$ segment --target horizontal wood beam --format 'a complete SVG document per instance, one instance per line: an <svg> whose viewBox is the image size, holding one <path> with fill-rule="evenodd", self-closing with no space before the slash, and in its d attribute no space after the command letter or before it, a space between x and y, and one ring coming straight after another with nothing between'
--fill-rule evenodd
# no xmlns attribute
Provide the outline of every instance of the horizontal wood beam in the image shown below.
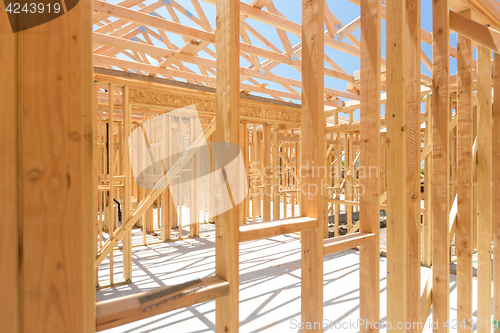
<svg viewBox="0 0 500 333"><path fill-rule="evenodd" d="M147 293L139 293L111 300L96 303L96 330L101 331L168 312L174 310L191 306L228 295L229 291L229 283L218 276L207 277L202 279L206 286L191 294L180 297L168 302L159 305L147 311L143 311L139 299L139 298Z"/></svg>
<svg viewBox="0 0 500 333"><path fill-rule="evenodd" d="M358 246L365 245L374 241L375 239L375 234L371 233L353 233L355 234L350 234L327 239L325 239L323 245L324 255L335 253L354 248Z"/></svg>
<svg viewBox="0 0 500 333"><path fill-rule="evenodd" d="M449 13L450 24L450 28L460 34L472 40L481 44L497 53L500 53L500 32L476 22L450 10Z"/></svg>
<svg viewBox="0 0 500 333"><path fill-rule="evenodd" d="M272 237L274 236L309 230L313 229L317 227L317 219L306 217L297 217L288 219L266 222L241 225L239 231L240 242L243 242Z"/></svg>
<svg viewBox="0 0 500 333"><path fill-rule="evenodd" d="M342 124L338 125L330 126L325 127L325 133L345 132L352 132L359 131L360 129L360 123L353 123L351 124Z"/></svg>

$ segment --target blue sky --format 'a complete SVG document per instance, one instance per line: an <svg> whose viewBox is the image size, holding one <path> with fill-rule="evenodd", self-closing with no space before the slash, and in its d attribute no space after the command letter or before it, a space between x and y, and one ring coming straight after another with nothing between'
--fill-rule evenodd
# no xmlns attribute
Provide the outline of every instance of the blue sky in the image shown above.
<svg viewBox="0 0 500 333"><path fill-rule="evenodd" d="M326 0L329 8L340 21L345 25L357 18L360 14L360 8L356 5L347 0ZM325 47L325 53L329 56L349 74L353 74L360 66L360 59L329 47ZM301 0L274 0L275 7L291 21L301 23ZM247 17L246 22L263 35L284 53L284 49L275 28ZM202 29L188 17L193 13L197 17L196 11L190 0L178 0L176 1L188 11L187 15L175 9L175 11L181 23L194 28ZM421 0L421 26L426 30L432 33L432 0ZM281 64L271 70L273 74L301 81L301 74L291 66ZM215 29L215 6L200 0L200 4L204 11L213 29ZM325 86L335 89L345 91L347 83L344 81L325 76ZM183 46L185 42L178 34L166 33L172 43L179 47ZM268 88L286 91L280 84L259 79L254 79L260 83L268 83ZM382 56L386 58L385 39L385 21L382 21ZM432 46L421 42L422 49L432 60ZM170 15L164 6L154 12L170 20ZM266 49L268 48L249 33L253 45ZM292 46L300 42L299 38L293 34L287 33ZM450 68L451 75L456 73L456 60L451 57ZM183 64L197 73L200 73L198 67L188 63ZM161 47L166 47L162 41L152 38L154 45ZM430 72L422 62L421 67L422 73L431 76ZM451 45L456 47L456 33L450 36ZM246 60L240 57L240 63L243 68L250 65ZM213 59L210 55L202 51L198 55L202 57ZM143 3L147 5L157 2L157 0L148 0ZM149 56L149 60L154 66L159 63ZM353 33L360 40L360 34L359 29ZM117 58L129 60L131 59L121 54ZM145 40L140 33L135 40ZM359 112L355 112L354 118L359 120ZM110 0L111 3L118 3L122 0ZM209 45L210 50L215 51L214 45ZM244 0L242 1L250 4L251 0ZM139 10L138 5L131 9ZM326 62L324 67L331 68ZM170 0L162 0L168 4ZM347 39L343 39L347 43L351 42ZM300 101L292 100L292 102L300 103ZM256 93L252 93L257 95L268 96ZM261 63L265 59L260 58ZM157 32L154 28L150 30Z"/></svg>

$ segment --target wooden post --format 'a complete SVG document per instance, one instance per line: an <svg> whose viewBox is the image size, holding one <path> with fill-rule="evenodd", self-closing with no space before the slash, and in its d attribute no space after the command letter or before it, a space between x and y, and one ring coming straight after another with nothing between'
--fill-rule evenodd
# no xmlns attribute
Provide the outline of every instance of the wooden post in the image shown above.
<svg viewBox="0 0 500 333"><path fill-rule="evenodd" d="M0 288L2 331L15 333L22 332L51 332L62 331L78 333L91 333L95 328L95 239L93 145L93 123L94 119L93 98L91 26L92 10L90 1L82 1L70 11L54 20L18 33L13 33L8 21L3 2L0 6L3 17L0 21L0 56L3 82L1 92L3 122L0 131L2 146L0 150L0 181L3 217L0 238L0 263L2 274L2 284ZM69 51L68 56L60 57L62 51Z"/></svg>
<svg viewBox="0 0 500 333"><path fill-rule="evenodd" d="M353 187L356 176L354 173L354 169L352 165L354 160L353 133L347 133L346 136L345 165L344 169L346 181L346 197L345 195L346 200L353 201ZM352 220L353 206L350 205L345 207L347 219L347 231L351 230L352 224ZM349 122L352 123L352 113L350 113Z"/></svg>
<svg viewBox="0 0 500 333"><path fill-rule="evenodd" d="M448 332L448 328L444 326L449 317L449 268L450 258L448 244L448 217L449 209L448 204L449 190L448 149L448 115L450 110L449 77L449 0L433 1L433 72L432 93L433 153L432 220L433 233L432 237L433 249L433 264L432 268L433 280L433 291L432 295L433 305L433 321L439 323L438 328L433 332Z"/></svg>
<svg viewBox="0 0 500 333"><path fill-rule="evenodd" d="M168 217L170 213L170 202L172 199L170 192L167 185L167 187L161 197L161 234L160 236L162 241L169 240L171 237L171 228L170 221ZM165 156L168 156L169 152L168 148L170 139L170 116L164 116L162 125L163 129L162 138L162 146L165 152ZM168 165L170 161L166 161Z"/></svg>
<svg viewBox="0 0 500 333"><path fill-rule="evenodd" d="M256 125L255 122L252 126L253 130L252 132L251 155L251 163L252 167L251 178L251 186L252 208L252 218L254 224L257 216L258 208L260 204L260 200L258 198L258 180L257 182L258 176L258 162L257 134Z"/></svg>
<svg viewBox="0 0 500 333"><path fill-rule="evenodd" d="M96 251L95 244L97 242L94 224L97 200L96 193L97 181L96 183L95 144L95 117L96 113L94 109L94 88L92 84L94 79L93 68L93 34L92 30L93 22L93 1L83 1L79 10L82 10L83 24L80 33L84 34L83 35L83 115L84 155L83 159L84 169L84 192L83 243L83 270L84 296L83 305L84 317L83 332L87 333L91 333L95 332L96 313L95 300L96 273L95 264ZM0 63L5 63L1 58L0 56ZM6 221L11 220L5 215ZM1 317L0 322L5 322ZM5 101L1 96L0 100ZM8 78L4 80L8 82Z"/></svg>
<svg viewBox="0 0 500 333"><path fill-rule="evenodd" d="M472 66L473 54L472 41L458 33L457 40L457 65L458 69L457 120L458 177L457 182L457 225L455 241L457 260L457 297L458 301L457 314L458 322L467 321L472 317L472 291L473 267L472 258L473 250L472 235L473 231L472 190L472 147L473 143L472 132L472 105L473 87ZM472 328L466 327L458 327L458 332L472 332ZM461 14L469 19L472 15L470 9Z"/></svg>
<svg viewBox="0 0 500 333"><path fill-rule="evenodd" d="M198 200L199 188L198 173L199 163L199 158L195 158L190 161L191 175L191 181L190 210L190 237L198 237L200 233L199 216ZM193 142L196 138L197 132L196 124L197 124L196 118L190 118L190 132L191 134L189 142Z"/></svg>
<svg viewBox="0 0 500 333"><path fill-rule="evenodd" d="M360 247L360 318L372 323L378 323L380 319L379 308L379 300L380 278L379 274L380 256L380 182L379 178L380 162L380 98L381 38L381 2L377 0L361 0L361 40L360 75L361 79L360 84L361 103L360 118L360 165L365 171L364 177L360 181L364 191L360 197L360 232L374 233L375 237L372 243ZM360 327L360 332L375 331L379 330L371 330L366 326Z"/></svg>
<svg viewBox="0 0 500 333"><path fill-rule="evenodd" d="M302 0L302 83L303 81L300 145L302 175L300 180L303 187L301 194L301 216L317 218L317 228L301 232L301 320L304 324L308 323L312 324L312 329L305 329L301 332L323 332L322 327L318 328L314 323L317 322L321 323L323 319L323 231L324 227L323 208L324 200L320 199L324 194L321 186L323 177L321 165L325 162L325 138L324 134L325 120L323 109L324 65L324 0Z"/></svg>
<svg viewBox="0 0 500 333"><path fill-rule="evenodd" d="M216 128L215 137L217 142L230 142L238 145L239 119L239 32L240 2L229 0L216 0L217 17L216 40L217 59L216 96ZM239 240L238 205L230 210L219 215L215 218L216 224L216 274L230 283L229 294L216 299L216 333L228 332L238 332L239 328L238 304L239 282ZM215 192L216 196L221 195Z"/></svg>
<svg viewBox="0 0 500 333"><path fill-rule="evenodd" d="M477 158L477 178L478 200L478 305L477 316L478 320L491 322L491 299L492 295L491 284L491 271L492 217L492 136L491 91L491 50L480 44L478 46L478 111ZM483 326L477 332L490 332L492 328Z"/></svg>
<svg viewBox="0 0 500 333"><path fill-rule="evenodd" d="M114 202L113 200L115 192L114 189L114 160L115 162L114 155L114 103L113 92L114 88L113 84L109 84L108 89L108 97L109 101L108 112L108 157L108 170L109 190L107 200L108 204L109 220L108 233L109 231L109 240L113 239L114 235L115 225L115 219ZM112 250L109 255L109 273L110 285L113 285L114 281L114 251Z"/></svg>
<svg viewBox="0 0 500 333"><path fill-rule="evenodd" d="M129 138L131 131L131 109L128 102L129 92L129 87L124 85L122 92L122 106L123 128L123 134L124 138L123 142L124 148L123 155L124 171L125 179L124 177L123 198L122 223L124 223L130 219L132 212L132 206L131 202L132 196L132 172L129 148ZM130 230L124 238L123 243L123 274L124 280L132 280L132 234Z"/></svg>
<svg viewBox="0 0 500 333"><path fill-rule="evenodd" d="M22 255L19 250L20 246L20 233L22 222L22 215L18 205L23 199L19 197L20 191L20 179L22 172L18 164L20 151L20 129L19 116L22 112L19 102L20 93L17 89L21 83L20 78L20 72L17 65L18 59L19 37L21 33L16 34L12 32L9 21L3 13L4 17L0 22L0 33L2 37L0 44L2 51L0 55L0 64L2 64L2 89L0 89L0 99L2 103L2 121L0 126L0 139L2 143L0 147L0 199L2 203L2 213L3 217L0 221L0 269L2 273L2 282L0 286L0 298L3 304L0 313L0 321L5 332L20 333L22 325L21 308L23 304L20 293L22 288L20 259ZM0 12L5 12L4 4L0 3ZM50 126L45 129L50 131ZM94 251L93 246L90 251Z"/></svg>
<svg viewBox="0 0 500 333"><path fill-rule="evenodd" d="M493 151L492 161L493 169L492 173L494 186L492 196L493 200L492 204L493 208L493 249L494 253L493 260L493 292L493 311L494 319L498 322L500 319L500 185L499 187L500 181L500 55L496 53L494 54L493 79L494 98L493 105L493 139L492 143Z"/></svg>
<svg viewBox="0 0 500 333"><path fill-rule="evenodd" d="M280 182L279 147L279 125L274 124L273 129L272 152L273 156L272 157L272 165L273 169L272 170L273 182L272 187L273 185L273 213L272 220L280 220L280 201L279 188Z"/></svg>
<svg viewBox="0 0 500 333"><path fill-rule="evenodd" d="M423 239L422 246L423 246L422 253L422 264L428 267L432 264L432 178L432 153L429 153L425 158L424 171L424 175L425 211L424 222L422 234ZM425 110L427 114L427 119L425 133L425 146L432 145L432 106L430 97L425 97Z"/></svg>
<svg viewBox="0 0 500 333"><path fill-rule="evenodd" d="M406 321L413 323L420 322L420 277L421 249L420 242L421 226L420 187L420 156L421 144L420 121L420 105L421 101L420 84L420 56L421 52L420 23L420 0L406 0L406 12L405 37L407 41L405 49L406 67L406 76L404 81L407 85L406 114L405 132L406 136L405 146L406 160L406 219L402 221L407 222L407 251L406 255L407 265L406 287L407 291L406 300L407 306L406 311ZM413 325L409 332L417 332L418 328Z"/></svg>
<svg viewBox="0 0 500 333"><path fill-rule="evenodd" d="M271 176L272 178L271 169L272 168L271 163L271 125L264 122L263 127L263 174L262 174L264 186L263 189L263 209L262 222L271 221L271 209L270 205L271 197Z"/></svg>
<svg viewBox="0 0 500 333"><path fill-rule="evenodd" d="M263 194L262 196L263 188L262 189L263 181L263 164L262 153L263 149L262 144L261 134L255 128L255 166L256 166L255 170L257 175L256 180L256 198L255 209L256 207L255 216L260 216L262 219L262 202Z"/></svg>
<svg viewBox="0 0 500 333"><path fill-rule="evenodd" d="M245 190L246 196L245 200L244 201L244 223L247 223L247 220L249 216L249 199L250 195L249 190L249 186L250 184L248 175L249 173L249 137L248 126L246 122L244 124L244 151L243 149L244 155L245 167L247 178L247 186Z"/></svg>
<svg viewBox="0 0 500 333"><path fill-rule="evenodd" d="M405 55L407 39L405 33L407 24L406 5L404 1L389 1L387 5L387 103L386 119L387 131L386 147L387 155L387 171L391 176L387 178L387 248L387 321L391 323L406 322L407 296L406 284L407 280L407 238L406 207L407 187L400 185L406 183L406 171L407 167L405 149L406 134L402 129L405 125L405 114L408 85L400 84L406 80L406 63L408 59ZM404 328L393 327L393 331L403 332Z"/></svg>
<svg viewBox="0 0 500 333"><path fill-rule="evenodd" d="M239 145L241 153L245 162L245 167L246 173L244 174L247 174L246 161L245 138L246 134L246 123L242 121L239 125ZM240 226L241 225L246 224L245 206L246 202L246 198L245 198L240 205L239 214L239 218L238 218Z"/></svg>
<svg viewBox="0 0 500 333"><path fill-rule="evenodd" d="M340 134L341 133L337 134L337 139L339 143L337 143L334 149L335 159L336 160L335 165L335 175L334 179L335 189L335 198L340 199L341 190L340 186L342 177L342 163L341 159L342 143ZM334 222L334 236L337 237L339 236L340 211L340 204L335 203L334 215L335 213ZM334 124L338 126L338 113L336 113L334 117Z"/></svg>
<svg viewBox="0 0 500 333"><path fill-rule="evenodd" d="M183 197L183 191L184 183L182 183L183 172L182 168L178 174L179 180L179 184L176 189L178 189L176 194L178 197L177 205L178 204L177 218L178 236L181 241L183 238L183 205L184 202ZM182 129L182 118L183 118L180 114L178 117L178 146L181 150L184 148L183 142ZM149 209L152 211L152 207Z"/></svg>

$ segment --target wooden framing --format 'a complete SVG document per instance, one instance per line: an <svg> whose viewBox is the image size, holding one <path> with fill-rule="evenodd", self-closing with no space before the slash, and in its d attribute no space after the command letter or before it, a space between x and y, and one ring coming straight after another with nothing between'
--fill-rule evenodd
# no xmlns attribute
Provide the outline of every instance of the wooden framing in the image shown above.
<svg viewBox="0 0 500 333"><path fill-rule="evenodd" d="M450 194L449 182L448 139L448 124L450 111L449 76L449 0L433 2L433 31L438 32L433 34L433 74L432 97L432 112L433 148L432 157L433 161L432 180L432 246L433 250L432 265L433 282L432 286L433 320L442 323L434 332L447 332L449 328L443 327L449 318L449 269L450 255L448 245L448 214L449 210L448 201Z"/></svg>
<svg viewBox="0 0 500 333"><path fill-rule="evenodd" d="M404 221L407 225L407 254L406 299L407 305L405 322L415 323L420 321L420 283L421 247L421 198L420 169L421 161L420 156L421 144L420 121L420 106L421 102L420 91L420 42L421 38L420 15L420 9L421 5L419 0L406 0L406 18L405 37L407 41L405 46L406 68L406 77L405 82L407 86L405 133L406 137L406 146L403 152L406 156L406 216ZM411 332L418 332L417 328L412 327Z"/></svg>
<svg viewBox="0 0 500 333"><path fill-rule="evenodd" d="M238 75L239 63L239 36L238 32L240 27L240 5L239 1L223 0L217 0L217 26L216 30L217 68L216 108L215 117L217 129L215 133L215 140L219 142L229 142L239 144L239 79ZM215 220L216 226L216 274L229 283L229 291L227 296L217 297L216 302L216 333L237 332L239 325L239 307L238 303L239 299L239 223L239 206L235 206L231 209L217 216ZM221 195L215 192L215 196Z"/></svg>
<svg viewBox="0 0 500 333"><path fill-rule="evenodd" d="M300 231L301 253L301 322L321 323L323 319L323 256L353 248L360 248L360 319L370 323L380 322L380 234L381 210L387 210L387 322L425 322L431 307L437 332L447 332L450 301L450 263L457 262L457 322L469 321L473 314L473 254L477 247L478 265L477 318L491 326L491 316L500 321L500 259L491 255L500 249L500 134L500 56L500 6L493 0L433 0L432 34L420 27L420 0L391 1L384 4L379 0L348 0L360 6L360 16L344 26L323 0L302 0L302 26L284 16L271 0L238 1L228 0L202 0L216 8L217 24L215 32L198 1L191 2L197 13L191 13L178 1L147 3L126 0L115 4L100 0L83 0L59 18L13 35L5 19L0 24L4 85L0 92L4 120L0 134L0 185L4 216L0 238L1 299L0 320L9 332L94 332L215 299L215 332L239 332L239 243ZM215 218L216 275L204 278L207 288L144 313L138 301L141 294L95 303L95 289L132 281L132 247L200 237L200 223L207 222L224 193L209 193L207 184L197 181L177 194L181 204L176 208L171 192L163 186L187 171L196 179L201 166L190 160L199 141L239 144L251 197ZM157 185L145 190L132 177L133 156L149 153L128 139L132 131L157 116L194 104L204 135L194 139L185 133L197 125L192 118L169 120L170 133L153 128L147 149L163 145L172 152L174 143L188 142L187 152L164 173L144 176ZM325 51L325 46L360 59L361 70L348 74ZM250 24L253 19L275 31L282 45L275 44ZM381 19L387 20L387 60L381 57ZM280 64L301 73L302 80L271 72ZM123 281L117 281L114 255L123 253ZM433 268L421 295L420 264ZM325 86L325 76L345 82L345 91ZM132 245L132 228L142 228L143 245ZM421 41L433 47L432 61L420 48ZM458 74L450 76L450 57L457 58ZM450 32L458 33L457 48L450 47ZM420 73L421 60L432 73L432 78ZM183 208L184 197L190 197L189 220ZM178 12L198 27L180 24ZM322 332L321 327L306 325L304 332ZM104 286L98 272L104 268L109 275ZM170 35L177 35L184 45L174 45ZM157 14L164 6L171 19ZM470 328L459 325L459 332L472 332ZM294 46L289 33L300 39ZM473 42L479 52L474 60ZM486 324L478 332L491 331ZM363 325L361 332L375 331ZM418 327L404 330L419 333ZM353 33L360 29L360 41ZM360 109L360 122L354 119Z"/></svg>
<svg viewBox="0 0 500 333"><path fill-rule="evenodd" d="M324 132L325 120L322 109L324 78L323 72L324 46L323 21L325 4L324 0L302 0L302 45L303 49L302 76L303 85L302 96L301 129L300 144L301 164L305 171L300 180L303 187L301 194L301 216L317 219L317 228L301 233L301 321L308 324L313 329L305 329L304 332L320 332L323 330L310 323L323 322L323 231L324 217L323 210L324 200L319 198L325 194L321 183L324 177L321 166L324 162L325 146ZM309 148L315 146L315 150Z"/></svg>
<svg viewBox="0 0 500 333"><path fill-rule="evenodd" d="M381 3L377 0L361 0L361 76L360 89L362 106L360 112L360 165L365 171L365 177L359 179L364 188L364 193L360 197L360 225L359 232L364 233L373 233L375 237L374 241L360 247L360 317L369 322L374 323L378 322L380 316L379 305L380 276L379 272L380 242L380 182L379 178L380 162L380 74L381 28ZM360 332L366 332L371 331L367 325L360 328ZM369 173L372 167L376 170L373 175Z"/></svg>
<svg viewBox="0 0 500 333"><path fill-rule="evenodd" d="M473 96L472 77L472 64L473 52L471 40L459 34L457 38L458 47L457 62L458 71L457 114L457 130L459 134L457 143L458 163L457 199L458 203L456 240L455 241L457 260L457 298L461 300L461 306L457 308L457 321L462 322L471 318L473 310L472 289L473 267L472 257L473 253L473 245L472 238L473 230L472 171L472 147L473 143L472 134L472 100ZM471 9L461 14L466 17L471 18ZM471 332L472 329L461 327L458 332Z"/></svg>
<svg viewBox="0 0 500 333"><path fill-rule="evenodd" d="M3 142L0 153L2 162L0 173L4 214L6 218L2 223L0 272L2 272L0 294L2 301L0 308L3 329L13 333L22 332L53 332L59 330L78 333L95 331L94 238L94 215L93 130L94 122L91 45L91 4L87 1L81 1L66 14L44 24L14 34L8 24L4 4L0 5L2 16L0 25L2 70L5 83L2 87L2 115L6 118L0 131ZM68 56L59 57L64 50ZM54 98L54 96L66 96L69 98Z"/></svg>
<svg viewBox="0 0 500 333"><path fill-rule="evenodd" d="M3 210L5 218L0 223L2 230L0 234L0 270L2 274L2 282L0 286L0 296L5 306L1 306L0 317L6 331L17 333L22 326L22 309L23 301L21 297L21 290L22 286L20 266L20 259L23 255L18 251L20 247L21 212L19 208L20 196L20 188L19 183L21 170L19 164L20 142L19 133L20 129L19 116L19 79L20 73L17 65L19 41L15 34L10 33L10 26L8 20L4 19L0 21L0 32L3 36L1 47L6 51L0 53L0 64L11 64L2 69L5 82L3 89L0 89L0 97L3 102L2 113L5 117L0 130L0 138L3 143L0 147L0 199L4 203ZM5 7L3 2L0 6L3 13Z"/></svg>
<svg viewBox="0 0 500 333"><path fill-rule="evenodd" d="M491 275L492 267L491 263L492 229L492 130L491 97L491 50L482 45L478 45L478 117L477 124L478 128L477 141L477 162L478 218L478 306L477 314L479 320L491 320L491 298L492 294L491 283ZM484 328L478 329L479 332L489 332L490 328Z"/></svg>
<svg viewBox="0 0 500 333"><path fill-rule="evenodd" d="M386 143L387 161L387 173L394 175L387 178L387 205L391 208L387 212L387 258L388 262L387 317L388 322L405 322L407 314L407 264L407 238L406 207L407 203L405 199L407 188L399 185L406 181L407 156L404 152L406 139L405 132L401 130L405 125L405 114L407 94L408 85L399 85L405 79L406 61L406 48L407 38L405 33L407 16L405 3L401 1L387 2L387 38L388 52L387 56L388 62L387 82L388 98L386 103L387 127Z"/></svg>
<svg viewBox="0 0 500 333"><path fill-rule="evenodd" d="M500 195L498 186L493 186L492 198L492 202L493 254L493 316L494 320L500 319L500 255L494 256L500 252L500 204L499 206ZM493 116L492 145L493 149L492 154L492 170L493 184L497 184L500 180L500 169L499 165L500 161L500 79L500 55L495 52L493 62L493 88L494 92L493 107Z"/></svg>

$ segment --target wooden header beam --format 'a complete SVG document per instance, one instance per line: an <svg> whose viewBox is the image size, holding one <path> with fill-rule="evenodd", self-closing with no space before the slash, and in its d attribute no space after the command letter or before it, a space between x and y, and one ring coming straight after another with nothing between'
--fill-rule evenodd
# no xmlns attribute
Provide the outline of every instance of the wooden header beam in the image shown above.
<svg viewBox="0 0 500 333"><path fill-rule="evenodd" d="M474 21L471 19L450 10L449 13L450 29L451 29L464 36L483 45L488 48L497 53L500 53L500 32L491 28Z"/></svg>

